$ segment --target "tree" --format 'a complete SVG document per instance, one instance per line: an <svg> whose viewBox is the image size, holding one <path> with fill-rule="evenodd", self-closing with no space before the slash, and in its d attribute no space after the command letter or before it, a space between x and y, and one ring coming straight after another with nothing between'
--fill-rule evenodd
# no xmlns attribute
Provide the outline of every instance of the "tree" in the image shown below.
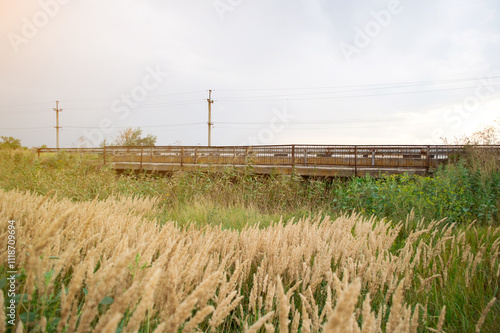
<svg viewBox="0 0 500 333"><path fill-rule="evenodd" d="M443 138L444 144L463 145L489 145L500 144L500 134L499 128L493 125L489 125L477 130L469 136L463 135L450 140ZM498 121L495 122L499 123Z"/></svg>
<svg viewBox="0 0 500 333"><path fill-rule="evenodd" d="M11 137L1 136L0 148L13 149L17 149L22 148L21 141L20 139L15 139L17 138Z"/></svg>
<svg viewBox="0 0 500 333"><path fill-rule="evenodd" d="M154 146L157 140L157 138L155 135L149 134L145 137L142 137L142 129L138 128L135 129L131 128L126 128L119 133L117 137L112 144L118 146Z"/></svg>

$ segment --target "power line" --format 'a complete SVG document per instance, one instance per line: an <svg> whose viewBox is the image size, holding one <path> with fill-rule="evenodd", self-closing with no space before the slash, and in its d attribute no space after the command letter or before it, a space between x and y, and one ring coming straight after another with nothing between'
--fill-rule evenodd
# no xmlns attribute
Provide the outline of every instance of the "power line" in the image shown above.
<svg viewBox="0 0 500 333"><path fill-rule="evenodd" d="M175 103L156 104L146 105L139 105L135 107L129 107L130 110L138 109L163 107L176 106L195 104L203 102L203 100L195 101L190 101ZM67 112L68 111L87 110L85 111L100 110L111 110L111 107L102 106L76 107L72 107L70 106L65 108ZM46 112L45 110L37 110L35 111L28 110L24 111L20 111L0 112L0 114L14 114L18 113L27 114L34 114Z"/></svg>
<svg viewBox="0 0 500 333"><path fill-rule="evenodd" d="M152 108L160 107L177 106L193 104L195 104L203 102L203 100L192 100L190 101L182 101L170 103L169 103L147 104L134 106L135 107L126 106L122 106L128 108L131 110L137 109ZM110 110L111 108L112 107L102 106L90 106L88 107L67 107L67 109L74 110L87 110L91 109L100 110Z"/></svg>
<svg viewBox="0 0 500 333"><path fill-rule="evenodd" d="M339 96L318 97L304 98L287 98L285 99L291 101L308 100L320 100L333 99L350 98L367 97L384 96L395 95L408 94L421 93L432 92L447 91L464 89L477 88L477 86L470 86L468 87L463 87L447 88L428 90L409 91L374 94L353 95ZM229 98L227 99L221 99L215 100L221 102L252 102L273 101L277 101L284 100L283 98L277 99L278 98L264 99L239 99L235 98L233 99ZM495 86L500 85L500 84L488 85L491 86ZM269 97L274 97L272 96L266 96Z"/></svg>
<svg viewBox="0 0 500 333"><path fill-rule="evenodd" d="M193 94L200 94L206 92L199 90L201 91L196 91L186 92L167 94L153 95L149 95L146 97L147 99L151 98L164 97L177 96ZM108 99L92 99L66 100L62 100L66 103L79 102L104 102L109 101L107 102L119 101L122 99L120 98L112 98Z"/></svg>
<svg viewBox="0 0 500 333"><path fill-rule="evenodd" d="M361 122L364 123L375 122L373 123L382 122L394 122L413 121L415 120L404 118L397 118L393 115L391 116L367 117L332 119L315 120L298 122L290 122L285 125L292 127L295 126L331 124L346 124L355 122L357 123ZM218 128L233 128L237 129L246 128L258 128L269 124L269 121L251 122L253 121L240 121L238 122L219 122L217 123L223 126L218 126ZM146 128L166 128L192 126L199 126L208 123L200 122L187 122L185 123L166 124L158 125L134 125L135 127ZM96 129L100 127L96 126L74 126L70 125L65 127L65 129ZM35 127L13 128L0 128L5 130L12 129L40 129L51 128L47 126L48 127ZM124 129L129 128L132 126L112 126L116 129ZM435 122L423 123L426 124L431 124Z"/></svg>
<svg viewBox="0 0 500 333"><path fill-rule="evenodd" d="M299 88L253 89L247 89L219 90L223 91L281 91L333 89L337 91L325 91L295 92L290 95L268 95L235 97L218 99L217 101L230 102L249 102L278 101L285 97L289 100L323 100L345 98L371 97L445 91L498 86L500 83L489 83L481 82L481 86L476 85L472 86L442 88L421 90L397 91L391 91L369 94L341 94L378 90L399 90L419 86L461 83L486 79L491 80L500 78L500 76L494 76L487 78L476 78L396 83L388 83L353 85L346 85L334 87ZM195 100L173 101L169 102L138 105L134 107L129 107L129 110L197 104L204 100ZM345 119L333 120L320 120L288 124L294 129L308 125L333 123L337 124L363 120L363 117L356 120ZM203 122L189 122L191 123L168 124L162 125L140 126L145 128L170 129L177 127L201 126ZM220 122L223 128L244 128L238 126L259 125L266 125L270 122ZM72 108L67 106L64 110L109 110L111 107L99 106L84 107L80 106ZM211 120L211 105L214 101L211 97L212 90L209 90L209 117L208 121L209 133L209 146L211 139L211 128L213 124ZM380 118L365 118L367 122L382 122L402 121L406 119ZM176 96L201 93L206 91L193 91L163 95L149 96L152 98L157 97ZM2 130L44 130L51 127L18 127L16 128L0 128ZM56 101L56 121L57 141L59 142L59 120L59 101ZM32 113L39 113L39 110L22 110L0 113L0 114L13 113L27 114ZM23 107L44 104L52 102L37 102L39 103L23 104L11 107ZM99 127L67 126L68 129L94 129ZM107 101L105 100L73 100L73 102ZM332 96L311 97L319 95L333 95ZM124 126L115 128L129 128ZM232 127L223 127L229 125Z"/></svg>
<svg viewBox="0 0 500 333"><path fill-rule="evenodd" d="M362 128L371 128L394 127L394 126L401 127L406 127L427 126L433 124L439 124L442 122L429 122L427 123L423 123L417 124L413 123L409 124L394 124L372 125L356 125L328 126L324 126L320 127L316 126L311 126L289 127L286 129L290 130L294 130L317 129L339 129ZM220 126L217 128L228 129L258 129L261 127L230 127Z"/></svg>
<svg viewBox="0 0 500 333"><path fill-rule="evenodd" d="M172 127L193 126L199 126L207 123L201 122L193 122L191 123L166 124L164 125L143 125L135 126L137 125L131 126L113 126L113 128L118 129L124 129L132 127L149 128L168 128ZM45 126L41 127L22 127L4 128L0 128L0 130L20 130L43 129L47 129L54 128L51 126ZM79 129L98 129L98 126L66 126L63 128L72 130Z"/></svg>
<svg viewBox="0 0 500 333"><path fill-rule="evenodd" d="M124 129L132 127L149 128L160 128L173 127L186 126L199 125L206 124L203 122L193 122L191 123L181 123L175 124L155 125L127 126L113 126L113 128L120 129ZM95 129L99 127L94 126L65 126L65 128L78 129Z"/></svg>
<svg viewBox="0 0 500 333"><path fill-rule="evenodd" d="M54 127L50 126L46 126L42 127L28 127L6 128L0 128L0 130L34 130L47 129L51 129Z"/></svg>
<svg viewBox="0 0 500 333"><path fill-rule="evenodd" d="M318 95L331 94L335 94L343 92L353 92L364 91L379 90L392 89L393 88L384 87L373 87L375 88L353 89L349 89L334 91L317 92L307 93L294 93L293 96L301 96ZM250 98L256 98L277 97L288 97L291 95L263 95L261 96L250 96ZM422 86L420 85L407 85L409 86L396 87L392 87L395 88L404 88L418 86ZM235 97L237 98L228 98L222 100L238 100L239 98ZM455 87L452 89L461 89L468 88L470 87ZM489 86L500 85L500 83L497 84L487 85L489 88ZM241 98L249 98L245 96ZM428 90L424 90L422 91L426 91ZM448 88L451 89L453 88Z"/></svg>
<svg viewBox="0 0 500 333"><path fill-rule="evenodd" d="M324 87L314 87L292 88L268 88L246 89L218 89L219 92L238 91L266 91L289 90L303 90L326 89L351 88L360 87L366 87L373 86L371 87L382 86L391 86L414 85L436 84L445 83L451 83L473 81L488 79L496 79L500 78L500 76L492 76L487 78L483 77L476 78L454 79L441 80L425 81L412 81L408 82L388 83L365 84L351 85L343 85Z"/></svg>
<svg viewBox="0 0 500 333"><path fill-rule="evenodd" d="M302 124L314 124L319 123L317 124L332 123L362 121L387 121L402 120L406 120L399 118L394 118L394 116L382 116L380 117L365 117L351 118L347 118L332 120L317 120L302 122L288 122L287 125ZM235 125L239 124L250 125L264 125L269 124L269 121L265 122L249 122L244 121L240 122L217 122L220 124L226 124Z"/></svg>
<svg viewBox="0 0 500 333"><path fill-rule="evenodd" d="M2 107L6 107L9 108L18 107L22 107L27 106L38 105L45 104L54 103L54 101L47 101L45 102L40 102L24 104L12 105L6 105Z"/></svg>
<svg viewBox="0 0 500 333"><path fill-rule="evenodd" d="M440 80L418 81L384 83L367 84L345 85L318 87L281 88L266 88L244 89L218 89L219 92L258 91L276 91L311 90L349 88L365 88L358 91L365 90L370 90L392 88L401 88L415 86L438 84L445 84L454 83L475 81L488 79L491 80L500 78L500 76L492 76L490 77L478 77L474 78L452 79ZM148 96L147 98L177 96L201 93L205 93L207 90L198 90L192 91ZM60 100L66 103L77 102L88 102L111 101L121 100L118 98L111 99L95 99L65 100ZM11 105L5 105L1 107L9 108L45 104L55 102L53 101L45 101L41 102L37 102L25 104ZM302 95L328 93L326 92L318 92L314 93L294 94L295 95ZM347 91L354 91L358 89L344 90ZM366 88L364 87L373 87L371 88Z"/></svg>
<svg viewBox="0 0 500 333"><path fill-rule="evenodd" d="M438 84L444 84L475 81L489 79L500 79L500 76L493 76L489 77L483 77L439 80L419 81L400 82L367 84L345 85L329 86L321 87L310 87L288 88L266 88L244 89L218 89L219 92L258 91L277 91L310 90L318 90L346 88L364 88L366 89L356 89L342 90L345 92L352 91L373 90L393 88L401 88L415 86ZM198 90L192 91L148 96L147 98L177 96L201 93L205 93L207 90ZM99 99L61 100L66 103L77 102L89 102L112 101L121 100L118 98L114 98L112 99ZM4 108L20 107L44 104L52 103L55 101L44 101L25 104L11 105L3 105ZM327 92L316 92L314 93L309 93L293 94L296 95L303 95L329 93ZM264 97L271 97L269 96L261 96ZM365 88L366 87L373 87L371 88Z"/></svg>
<svg viewBox="0 0 500 333"><path fill-rule="evenodd" d="M155 129L155 133L159 132L170 131L188 130L190 129L201 128L202 126L206 126L206 123L201 123L199 124L193 124L181 126L173 127L163 127L161 128L159 127ZM98 129L98 127L76 127L68 128L66 125L65 130L74 131L79 131L83 129ZM120 129L129 128L131 127L113 127L116 129ZM144 128L148 128L148 126L139 126L137 127Z"/></svg>
<svg viewBox="0 0 500 333"><path fill-rule="evenodd" d="M23 111L16 111L4 112L0 112L0 114L31 114L38 113L47 112L47 110L35 110L37 111L31 110L27 110Z"/></svg>
<svg viewBox="0 0 500 333"><path fill-rule="evenodd" d="M180 92L178 93L164 94L147 96L148 99L151 98L163 97L178 96L194 94L201 94L206 92L206 90L197 90L199 91ZM82 102L103 102L110 101L108 102L116 101L120 101L120 98L113 98L111 99L93 99L67 100L61 99L61 101L65 103ZM0 107L7 108L22 107L29 106L45 104L54 103L54 101L46 101L42 102L37 102L24 104L10 105L3 105Z"/></svg>
<svg viewBox="0 0 500 333"><path fill-rule="evenodd" d="M204 89L203 91L199 91L183 92L179 93L163 94L157 95L147 96L148 100L149 98L164 97L177 96L202 93L205 93ZM92 99L72 100L65 100L66 103L75 102L97 102L108 101L112 102L113 101L120 100L120 98L115 98L111 99Z"/></svg>

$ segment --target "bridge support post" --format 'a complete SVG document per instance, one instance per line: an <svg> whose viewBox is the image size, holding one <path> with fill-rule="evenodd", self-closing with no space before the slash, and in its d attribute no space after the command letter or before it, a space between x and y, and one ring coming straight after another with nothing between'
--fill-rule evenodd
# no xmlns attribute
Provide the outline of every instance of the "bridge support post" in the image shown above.
<svg viewBox="0 0 500 333"><path fill-rule="evenodd" d="M233 167L235 167L236 161L236 146L234 146L233 149Z"/></svg>
<svg viewBox="0 0 500 333"><path fill-rule="evenodd" d="M183 167L183 163L184 151L184 147L181 147L180 160L181 170Z"/></svg>
<svg viewBox="0 0 500 333"><path fill-rule="evenodd" d="M141 147L140 162L140 171L142 171L143 161L143 147Z"/></svg>
<svg viewBox="0 0 500 333"><path fill-rule="evenodd" d="M426 157L426 173L430 172L429 171L430 165L430 146L427 146Z"/></svg>
<svg viewBox="0 0 500 333"><path fill-rule="evenodd" d="M354 146L354 160L355 164L354 177L357 177L357 146Z"/></svg>

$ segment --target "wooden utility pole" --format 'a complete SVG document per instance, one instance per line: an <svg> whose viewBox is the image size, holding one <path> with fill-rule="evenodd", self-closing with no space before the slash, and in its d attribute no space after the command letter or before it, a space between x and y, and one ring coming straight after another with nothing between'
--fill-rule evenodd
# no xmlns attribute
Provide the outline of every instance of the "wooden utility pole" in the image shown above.
<svg viewBox="0 0 500 333"><path fill-rule="evenodd" d="M53 108L54 111L56 111L56 124L55 129L56 127L56 132L57 148L59 148L59 129L63 127L60 127L59 124L59 112L61 112L64 110L60 109L59 108L59 101L56 101L56 108Z"/></svg>
<svg viewBox="0 0 500 333"><path fill-rule="evenodd" d="M211 96L212 90L209 90L209 98L207 99L208 103L208 145L210 148L211 144L211 129L213 124L211 121L211 106L214 102L211 98Z"/></svg>

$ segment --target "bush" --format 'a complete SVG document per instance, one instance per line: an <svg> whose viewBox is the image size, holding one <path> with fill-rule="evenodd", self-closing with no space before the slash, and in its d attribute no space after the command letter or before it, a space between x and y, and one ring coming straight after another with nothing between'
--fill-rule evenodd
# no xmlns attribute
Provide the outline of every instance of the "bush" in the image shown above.
<svg viewBox="0 0 500 333"><path fill-rule="evenodd" d="M12 137L1 136L0 149L22 149L21 140L16 138Z"/></svg>
<svg viewBox="0 0 500 333"><path fill-rule="evenodd" d="M475 220L487 224L498 223L499 219L498 209L500 208L500 172L492 172L486 176L478 170L474 171L468 168L464 161L456 165L448 165L438 170L435 175L426 177L405 175L401 176L388 176L379 179L369 178L352 179L347 185L337 182L335 189L335 199L331 202L334 209L353 211L359 211L367 215L375 215L396 220L403 220L413 209L416 216L430 220L447 217L450 222L469 223Z"/></svg>

